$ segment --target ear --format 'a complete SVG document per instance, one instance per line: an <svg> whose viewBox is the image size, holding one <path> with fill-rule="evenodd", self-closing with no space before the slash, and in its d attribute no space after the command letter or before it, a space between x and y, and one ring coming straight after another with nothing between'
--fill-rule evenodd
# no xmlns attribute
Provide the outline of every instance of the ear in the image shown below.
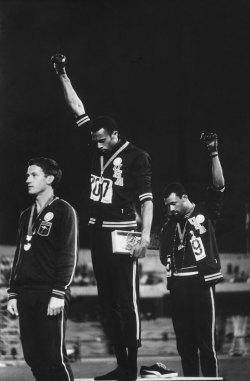
<svg viewBox="0 0 250 381"><path fill-rule="evenodd" d="M46 181L48 185L51 185L55 177L53 175L49 175L46 177Z"/></svg>
<svg viewBox="0 0 250 381"><path fill-rule="evenodd" d="M187 194L183 194L182 197L185 201L188 200L188 195Z"/></svg>
<svg viewBox="0 0 250 381"><path fill-rule="evenodd" d="M114 130L112 133L113 136L118 137L118 131Z"/></svg>

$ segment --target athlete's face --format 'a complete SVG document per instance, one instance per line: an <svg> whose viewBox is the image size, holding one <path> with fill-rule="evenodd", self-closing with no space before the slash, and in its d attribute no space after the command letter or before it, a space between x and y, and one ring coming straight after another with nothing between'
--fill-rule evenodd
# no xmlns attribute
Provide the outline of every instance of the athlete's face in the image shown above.
<svg viewBox="0 0 250 381"><path fill-rule="evenodd" d="M53 181L54 177L55 176L48 176L43 172L42 168L36 165L31 165L30 167L29 165L26 175L26 182L28 189L28 193L32 195L38 195L46 191Z"/></svg>
<svg viewBox="0 0 250 381"><path fill-rule="evenodd" d="M107 132L104 128L101 128L101 129L97 131L92 133L92 140L96 143L97 147L97 149L103 153L110 151L112 151L112 150L117 143L119 139L118 137L118 133L117 131L113 131L111 134Z"/></svg>
<svg viewBox="0 0 250 381"><path fill-rule="evenodd" d="M164 198L164 203L167 208L167 213L170 218L175 218L177 219L186 213L187 207L187 203L188 199L186 194L182 195L182 197L177 196L176 193L172 193L166 198Z"/></svg>

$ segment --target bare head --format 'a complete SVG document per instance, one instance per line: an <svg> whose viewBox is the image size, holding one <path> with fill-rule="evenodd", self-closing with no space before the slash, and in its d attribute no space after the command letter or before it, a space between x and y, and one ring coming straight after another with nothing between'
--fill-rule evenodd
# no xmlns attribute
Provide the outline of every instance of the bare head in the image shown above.
<svg viewBox="0 0 250 381"><path fill-rule="evenodd" d="M189 199L186 191L183 185L179 183L171 183L164 189L163 194L163 198L164 204L167 209L167 214L169 218L177 219L183 216L188 213L188 211L192 208L192 204Z"/></svg>
<svg viewBox="0 0 250 381"><path fill-rule="evenodd" d="M48 158L40 157L29 160L27 172L26 177L26 181L28 188L28 193L30 194L37 195L45 191L50 188L54 191L54 190L59 184L62 176L62 172L58 164L55 160Z"/></svg>
<svg viewBox="0 0 250 381"><path fill-rule="evenodd" d="M103 153L108 152L113 150L114 146L118 143L119 139L119 133L117 129L117 125L114 119L110 117L106 116L101 116L93 120L93 124L91 129L92 137L93 142L95 142L98 150L99 150Z"/></svg>

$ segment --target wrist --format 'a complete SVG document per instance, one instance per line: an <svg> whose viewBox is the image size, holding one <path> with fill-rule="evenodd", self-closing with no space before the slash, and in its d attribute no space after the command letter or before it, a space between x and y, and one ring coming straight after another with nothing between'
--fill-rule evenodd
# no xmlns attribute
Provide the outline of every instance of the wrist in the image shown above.
<svg viewBox="0 0 250 381"><path fill-rule="evenodd" d="M218 156L218 152L216 151L214 151L210 153L210 157L213 158L217 156Z"/></svg>
<svg viewBox="0 0 250 381"><path fill-rule="evenodd" d="M141 242L141 243L147 245L147 247L150 243L150 236L151 235L147 234L142 233Z"/></svg>
<svg viewBox="0 0 250 381"><path fill-rule="evenodd" d="M62 75L66 75L66 71L65 68L56 68L55 70L57 75L61 76Z"/></svg>

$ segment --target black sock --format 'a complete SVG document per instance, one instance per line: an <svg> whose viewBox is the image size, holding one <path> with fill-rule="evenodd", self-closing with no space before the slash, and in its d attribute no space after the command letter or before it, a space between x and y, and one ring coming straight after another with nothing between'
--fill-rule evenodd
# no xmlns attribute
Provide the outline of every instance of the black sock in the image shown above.
<svg viewBox="0 0 250 381"><path fill-rule="evenodd" d="M136 372L137 374L137 357L138 347L137 345L133 345L128 347L128 367L129 371Z"/></svg>
<svg viewBox="0 0 250 381"><path fill-rule="evenodd" d="M114 346L114 350L117 361L118 366L122 367L122 368L126 369L128 365L128 358L127 351L126 347L122 344L115 344Z"/></svg>

